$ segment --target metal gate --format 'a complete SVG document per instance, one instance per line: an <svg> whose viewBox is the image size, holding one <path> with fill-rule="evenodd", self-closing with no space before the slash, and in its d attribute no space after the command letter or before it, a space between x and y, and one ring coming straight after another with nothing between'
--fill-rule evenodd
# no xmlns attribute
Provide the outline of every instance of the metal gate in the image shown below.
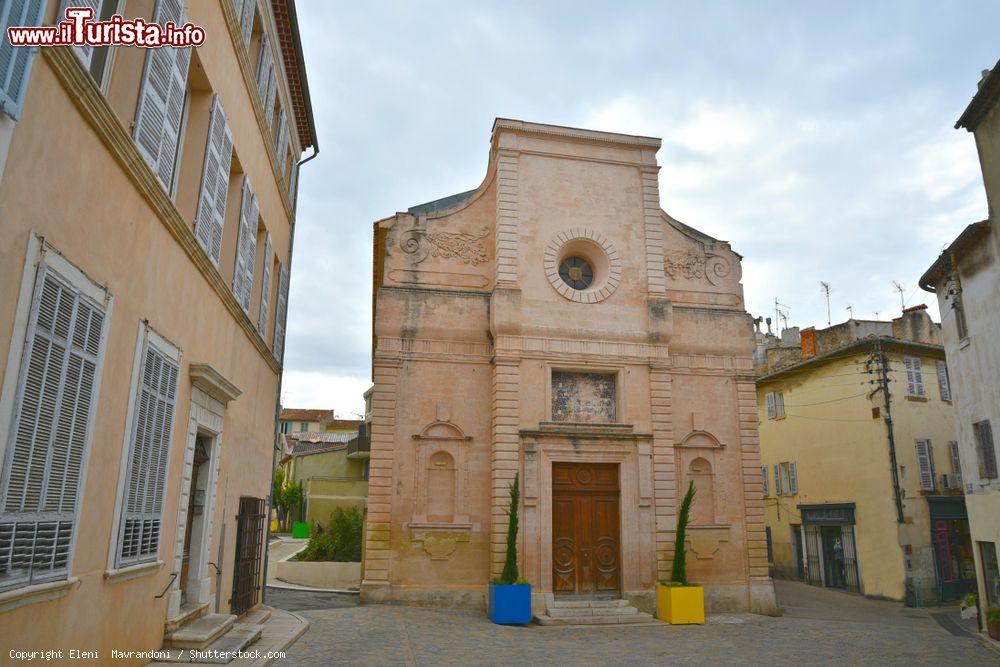
<svg viewBox="0 0 1000 667"><path fill-rule="evenodd" d="M231 613L239 616L256 606L260 599L262 567L262 552L265 528L266 510L265 500L261 498L241 497L237 519L236 552L233 581L233 592L230 601Z"/></svg>

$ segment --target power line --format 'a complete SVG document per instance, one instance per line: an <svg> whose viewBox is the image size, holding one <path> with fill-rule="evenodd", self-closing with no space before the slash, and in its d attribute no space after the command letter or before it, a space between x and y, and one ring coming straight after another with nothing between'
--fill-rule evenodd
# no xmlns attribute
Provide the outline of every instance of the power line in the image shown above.
<svg viewBox="0 0 1000 667"><path fill-rule="evenodd" d="M800 407L807 407L832 403L868 395L868 392L862 392L862 393L829 400L812 403L802 404L786 404L786 407L791 407L795 408Z"/></svg>

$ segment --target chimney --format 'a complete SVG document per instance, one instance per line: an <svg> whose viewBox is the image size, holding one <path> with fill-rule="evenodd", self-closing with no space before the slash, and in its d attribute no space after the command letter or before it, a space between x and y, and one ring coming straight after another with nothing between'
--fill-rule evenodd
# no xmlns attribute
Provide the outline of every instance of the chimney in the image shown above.
<svg viewBox="0 0 1000 667"><path fill-rule="evenodd" d="M816 332L815 327L810 327L801 331L801 343L802 359L808 359L816 356Z"/></svg>

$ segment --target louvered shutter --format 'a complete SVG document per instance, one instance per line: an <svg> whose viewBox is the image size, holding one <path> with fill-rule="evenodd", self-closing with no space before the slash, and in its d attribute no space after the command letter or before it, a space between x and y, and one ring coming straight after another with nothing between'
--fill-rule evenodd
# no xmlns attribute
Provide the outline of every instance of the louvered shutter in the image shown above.
<svg viewBox="0 0 1000 667"><path fill-rule="evenodd" d="M274 121L274 115L273 111L275 102L277 85L273 62L269 69L267 89L267 98L264 102L264 107L265 115L269 129L271 129Z"/></svg>
<svg viewBox="0 0 1000 667"><path fill-rule="evenodd" d="M249 46L251 39L255 13L256 7L256 0L243 0L240 16L241 29L244 41Z"/></svg>
<svg viewBox="0 0 1000 667"><path fill-rule="evenodd" d="M974 434L976 440L978 457L979 459L981 477L985 479L994 479L998 477L997 465L991 425L990 421L981 421L973 424Z"/></svg>
<svg viewBox="0 0 1000 667"><path fill-rule="evenodd" d="M765 497L769 495L769 491L768 470L767 466L761 466L762 484L762 492Z"/></svg>
<svg viewBox="0 0 1000 667"><path fill-rule="evenodd" d="M281 266L279 272L278 292L275 316L275 328L273 344L272 348L275 356L280 361L283 357L283 351L285 332L285 322L287 311L288 281L288 274L286 266Z"/></svg>
<svg viewBox="0 0 1000 667"><path fill-rule="evenodd" d="M789 466L787 462L785 462L779 465L780 483L781 492L785 494L791 493L789 470Z"/></svg>
<svg viewBox="0 0 1000 667"><path fill-rule="evenodd" d="M952 470L956 480L956 488L962 488L962 475L959 445L957 441L952 441L948 443L952 466Z"/></svg>
<svg viewBox="0 0 1000 667"><path fill-rule="evenodd" d="M245 312L249 313L252 290L256 251L256 240L257 224L259 216L259 204L250 184L249 177L244 176L243 191L240 218L240 222L236 261L234 269L233 291Z"/></svg>
<svg viewBox="0 0 1000 667"><path fill-rule="evenodd" d="M783 396L783 392L775 392L774 396L775 398L775 413L776 417L784 417L785 415L784 401Z"/></svg>
<svg viewBox="0 0 1000 667"><path fill-rule="evenodd" d="M774 419L776 415L776 409L775 392L768 392L765 397L767 416L768 419Z"/></svg>
<svg viewBox="0 0 1000 667"><path fill-rule="evenodd" d="M916 447L918 466L920 477L920 485L922 490L931 491L935 490L935 476L933 462L931 440L919 439L916 442Z"/></svg>
<svg viewBox="0 0 1000 667"><path fill-rule="evenodd" d="M171 191L186 91L186 85L190 54L190 48L177 49L170 47L148 49L134 127L134 137L139 151L167 192ZM153 20L160 25L172 20L177 25L183 25L186 20L180 0L158 0Z"/></svg>
<svg viewBox="0 0 1000 667"><path fill-rule="evenodd" d="M62 0L56 20L57 23L65 19L65 10L69 7L90 7L93 11L93 16L92 21L99 21L101 16L101 8L103 0ZM89 45L72 47L74 51L86 68L89 70L93 54L93 47Z"/></svg>
<svg viewBox="0 0 1000 667"><path fill-rule="evenodd" d="M788 488L790 494L798 494L797 467L795 460L788 463Z"/></svg>
<svg viewBox="0 0 1000 667"><path fill-rule="evenodd" d="M946 362L942 361L937 361L936 364L937 375L939 384L941 399L949 401L952 400L950 390L950 385Z"/></svg>
<svg viewBox="0 0 1000 667"><path fill-rule="evenodd" d="M195 226L195 233L201 245L217 267L220 260L228 192L233 143L232 136L221 101L220 95L216 94L213 101L205 154Z"/></svg>
<svg viewBox="0 0 1000 667"><path fill-rule="evenodd" d="M0 35L0 109L16 121L20 118L25 94L30 75L31 66L38 50L34 47L12 47L7 36L7 28L11 26L37 26L41 24L46 3L42 0L6 0L0 3L0 27L3 31Z"/></svg>
<svg viewBox="0 0 1000 667"><path fill-rule="evenodd" d="M92 406L97 389L98 359L104 328L105 312L43 265L39 271L26 343L0 496L0 590L68 576L88 437L92 424Z"/></svg>
<svg viewBox="0 0 1000 667"><path fill-rule="evenodd" d="M909 396L922 397L925 395L922 377L922 373L921 362L919 358L909 357L904 358L907 381L907 391Z"/></svg>
<svg viewBox="0 0 1000 667"><path fill-rule="evenodd" d="M160 351L147 339L141 366L132 427L131 445L119 532L117 565L121 567L157 559L162 524L163 502L179 372L178 364Z"/></svg>
<svg viewBox="0 0 1000 667"><path fill-rule="evenodd" d="M277 129L276 150L279 168L282 175L284 175L286 168L289 137L289 130L285 114L284 109L280 109Z"/></svg>
<svg viewBox="0 0 1000 667"><path fill-rule="evenodd" d="M780 469L779 464L774 464L773 469L774 475L775 491L776 495L781 495L784 490L781 482Z"/></svg>
<svg viewBox="0 0 1000 667"><path fill-rule="evenodd" d="M272 66L272 56L268 36L265 31L261 36L260 49L257 68L256 79L260 100L263 106L268 96L268 84ZM265 104L265 112L268 110Z"/></svg>
<svg viewBox="0 0 1000 667"><path fill-rule="evenodd" d="M288 191L288 195L294 211L297 201L297 194L296 189L299 167L293 160L293 165L292 165Z"/></svg>
<svg viewBox="0 0 1000 667"><path fill-rule="evenodd" d="M267 317L269 304L272 257L272 244L271 235L268 233L266 237L263 261L263 268L261 296L258 317L257 329L262 338L266 338Z"/></svg>

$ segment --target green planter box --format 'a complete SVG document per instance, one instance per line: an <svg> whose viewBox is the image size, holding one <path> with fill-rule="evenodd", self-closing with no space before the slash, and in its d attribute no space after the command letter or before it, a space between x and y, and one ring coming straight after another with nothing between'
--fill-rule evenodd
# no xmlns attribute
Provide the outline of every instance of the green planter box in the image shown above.
<svg viewBox="0 0 1000 667"><path fill-rule="evenodd" d="M310 532L308 523L304 522L295 522L293 525L291 534L293 538L307 538L310 536Z"/></svg>

